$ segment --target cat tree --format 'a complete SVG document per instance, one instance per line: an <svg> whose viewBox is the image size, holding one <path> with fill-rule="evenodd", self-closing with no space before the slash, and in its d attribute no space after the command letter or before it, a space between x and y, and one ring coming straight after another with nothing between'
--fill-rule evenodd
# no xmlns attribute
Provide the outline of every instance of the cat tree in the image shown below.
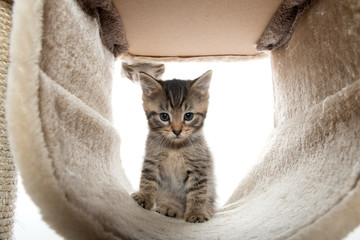
<svg viewBox="0 0 360 240"><path fill-rule="evenodd" d="M122 0L106 1L66 0L56 1L34 0L16 0L13 6L13 20L10 42L10 61L7 80L6 111L7 127L0 125L3 132L7 129L11 152L28 193L40 208L44 220L61 235L69 239L341 239L360 224L360 160L360 71L359 64L360 6L357 0L320 0L316 2L303 0L243 1L164 1L138 1ZM128 194L133 191L125 175L119 155L120 138L111 123L111 106L110 99L114 56L133 61L180 61L205 59L232 60L259 56L254 46L257 41L257 50L270 50L273 74L275 127L260 157L260 162L240 184L226 205L217 211L213 219L203 224L191 224L181 220L168 218L140 208ZM2 188L8 192L2 204L10 205L2 215L1 226L11 226L15 179L10 173L10 180L1 182ZM13 169L10 155L2 138L2 166L11 165L6 169ZM10 16L11 1L2 1L0 6L7 14L0 15L2 19ZM1 37L10 29L2 26ZM8 228L3 231L5 237L11 236ZM1 78L2 85L6 86L5 78Z"/></svg>

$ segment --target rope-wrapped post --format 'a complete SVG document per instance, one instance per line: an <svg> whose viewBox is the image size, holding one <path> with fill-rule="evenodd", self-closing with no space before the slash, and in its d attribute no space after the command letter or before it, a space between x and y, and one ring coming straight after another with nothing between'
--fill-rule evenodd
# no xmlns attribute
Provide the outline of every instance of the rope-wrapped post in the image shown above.
<svg viewBox="0 0 360 240"><path fill-rule="evenodd" d="M16 196L17 175L13 159L9 149L9 146L7 136L7 131L5 117L5 108L4 104L6 96L7 82L7 76L9 61L9 40L12 21L12 0L0 0L0 239L12 239L12 232L14 220L14 215Z"/></svg>

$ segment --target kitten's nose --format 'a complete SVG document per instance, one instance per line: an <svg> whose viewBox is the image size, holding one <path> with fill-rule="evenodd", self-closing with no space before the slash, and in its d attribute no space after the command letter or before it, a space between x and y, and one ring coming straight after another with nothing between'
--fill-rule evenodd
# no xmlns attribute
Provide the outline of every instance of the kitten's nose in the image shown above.
<svg viewBox="0 0 360 240"><path fill-rule="evenodd" d="M181 135L179 134L183 131L181 130L173 130L173 132L176 136Z"/></svg>

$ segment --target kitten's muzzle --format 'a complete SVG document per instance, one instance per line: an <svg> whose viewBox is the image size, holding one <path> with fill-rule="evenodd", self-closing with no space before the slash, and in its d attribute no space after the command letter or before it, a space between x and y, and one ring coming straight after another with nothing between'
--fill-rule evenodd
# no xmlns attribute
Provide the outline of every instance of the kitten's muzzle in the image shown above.
<svg viewBox="0 0 360 240"><path fill-rule="evenodd" d="M182 130L173 130L173 133L177 136L179 136L181 134Z"/></svg>

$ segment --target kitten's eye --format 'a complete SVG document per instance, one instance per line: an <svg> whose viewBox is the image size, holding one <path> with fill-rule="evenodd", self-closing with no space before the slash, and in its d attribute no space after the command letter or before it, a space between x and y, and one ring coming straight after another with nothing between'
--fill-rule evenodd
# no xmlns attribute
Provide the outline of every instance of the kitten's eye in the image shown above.
<svg viewBox="0 0 360 240"><path fill-rule="evenodd" d="M160 113L160 118L163 122L164 120L165 122L170 120L170 118L168 114L166 113Z"/></svg>
<svg viewBox="0 0 360 240"><path fill-rule="evenodd" d="M184 120L187 121L191 121L193 119L194 115L193 113L186 113L184 116Z"/></svg>

